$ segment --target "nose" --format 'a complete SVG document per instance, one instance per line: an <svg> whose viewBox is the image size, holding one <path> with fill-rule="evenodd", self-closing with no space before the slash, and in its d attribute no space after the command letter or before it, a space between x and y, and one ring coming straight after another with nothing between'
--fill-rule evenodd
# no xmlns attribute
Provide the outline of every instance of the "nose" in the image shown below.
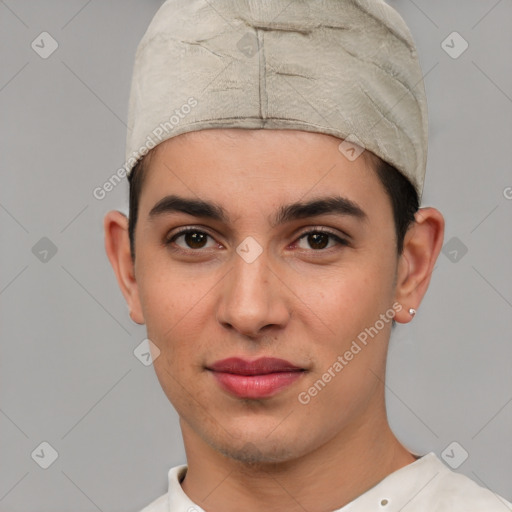
<svg viewBox="0 0 512 512"><path fill-rule="evenodd" d="M255 339L269 333L273 329L282 329L290 319L290 310L286 295L287 289L271 268L263 252L256 260L250 263L235 254L232 270L226 275L217 308L217 320L224 327L235 331L242 335Z"/></svg>

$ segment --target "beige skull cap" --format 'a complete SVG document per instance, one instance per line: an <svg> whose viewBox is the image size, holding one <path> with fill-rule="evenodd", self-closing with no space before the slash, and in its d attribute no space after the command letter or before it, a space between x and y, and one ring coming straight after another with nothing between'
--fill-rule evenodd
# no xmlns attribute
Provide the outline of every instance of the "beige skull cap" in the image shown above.
<svg viewBox="0 0 512 512"><path fill-rule="evenodd" d="M138 160L159 143L183 133L213 128L274 129L292 129L329 134L346 140L340 149L349 160L360 154L361 148L367 149L402 172L413 184L421 199L426 166L428 135L427 106L422 74L414 41L405 22L395 10L380 0L167 0L157 12L137 48L130 95L125 169L129 173Z"/></svg>

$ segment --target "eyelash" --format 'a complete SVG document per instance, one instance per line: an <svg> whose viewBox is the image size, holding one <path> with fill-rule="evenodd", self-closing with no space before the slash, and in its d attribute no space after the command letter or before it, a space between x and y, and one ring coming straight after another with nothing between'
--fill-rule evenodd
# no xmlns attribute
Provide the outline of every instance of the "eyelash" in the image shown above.
<svg viewBox="0 0 512 512"><path fill-rule="evenodd" d="M302 233L297 237L296 241L300 240L308 236L308 235L321 233L327 235L336 241L337 245L342 246L348 246L349 244L347 240L332 232L323 228L316 228ZM170 246L178 238L189 233L197 233L204 234L213 239L215 238L204 230L193 227L187 227L174 234L170 237L165 239L165 246ZM201 252L203 249L184 249L178 246L179 247L173 247L173 250L186 253L195 252ZM314 252L324 252L334 248L332 247L325 249L309 249Z"/></svg>

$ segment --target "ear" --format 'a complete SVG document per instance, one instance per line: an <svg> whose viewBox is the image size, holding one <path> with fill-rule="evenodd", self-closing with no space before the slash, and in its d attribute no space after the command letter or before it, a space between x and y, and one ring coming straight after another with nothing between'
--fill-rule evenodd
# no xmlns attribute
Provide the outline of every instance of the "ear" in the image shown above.
<svg viewBox="0 0 512 512"><path fill-rule="evenodd" d="M131 319L138 324L145 324L143 315L136 281L134 264L131 257L128 229L128 220L126 216L118 211L109 211L104 218L105 246L106 253L115 273L119 286L128 305Z"/></svg>
<svg viewBox="0 0 512 512"><path fill-rule="evenodd" d="M429 207L419 209L415 215L415 221L405 235L403 252L399 259L395 295L395 300L403 306L402 310L395 315L395 320L400 323L407 323L413 318L408 309L413 308L417 310L428 288L435 263L442 247L444 235L444 218L438 210Z"/></svg>

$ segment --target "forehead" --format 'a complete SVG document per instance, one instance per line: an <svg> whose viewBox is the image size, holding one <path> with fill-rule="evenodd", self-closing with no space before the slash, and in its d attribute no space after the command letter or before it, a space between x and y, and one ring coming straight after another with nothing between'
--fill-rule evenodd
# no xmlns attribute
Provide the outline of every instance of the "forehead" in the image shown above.
<svg viewBox="0 0 512 512"><path fill-rule="evenodd" d="M371 210L379 206L385 206L388 199L374 169L379 159L366 150L360 156L352 160L340 148L341 140L331 135L294 130L270 130L212 129L183 134L167 140L155 148L146 163L144 186L140 201L141 215L147 214L157 201L166 195L173 194L217 203L237 215L250 212L250 208L275 209L284 204L301 200L310 200L318 196L341 195L355 202L363 208Z"/></svg>

